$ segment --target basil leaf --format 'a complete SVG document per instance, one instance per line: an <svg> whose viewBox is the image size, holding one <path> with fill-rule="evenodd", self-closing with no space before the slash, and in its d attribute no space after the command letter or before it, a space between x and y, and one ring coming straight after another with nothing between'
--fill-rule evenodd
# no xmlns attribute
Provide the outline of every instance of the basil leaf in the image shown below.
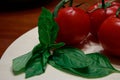
<svg viewBox="0 0 120 80"><path fill-rule="evenodd" d="M42 64L44 67L45 70L47 63L49 59L48 59L50 56L50 52L51 51L47 50L42 54Z"/></svg>
<svg viewBox="0 0 120 80"><path fill-rule="evenodd" d="M95 77L102 77L110 74L116 72L120 72L114 68L111 64L108 58L105 56L99 53L90 53L92 54L87 54L87 56L93 60L93 62L89 67L88 65L89 73L93 73L91 74Z"/></svg>
<svg viewBox="0 0 120 80"><path fill-rule="evenodd" d="M26 54L21 56L14 59L13 60L12 66L13 70L13 71L15 74L19 74L23 69L24 71L24 69L31 58L34 54L39 52L40 54L42 52L43 48L39 43L38 45L34 47L32 51Z"/></svg>
<svg viewBox="0 0 120 80"><path fill-rule="evenodd" d="M56 49L53 53L53 59L55 62L57 64L63 67L72 68L78 68L85 67L89 65L90 65L91 61L88 57L85 56L87 55L83 54L85 53L80 50L76 48L70 47L61 47L63 48Z"/></svg>
<svg viewBox="0 0 120 80"><path fill-rule="evenodd" d="M93 60L93 63L92 64L106 68L113 69L114 71L114 69L109 60L107 57L100 53L96 53L98 52L94 53L87 54L87 56Z"/></svg>
<svg viewBox="0 0 120 80"><path fill-rule="evenodd" d="M50 55L50 53L47 49L44 53L40 54L36 54L33 56L32 57L30 61L28 63L26 67L25 74L26 72L26 78L33 77L31 76L39 75L45 72L45 71L47 64L48 59Z"/></svg>
<svg viewBox="0 0 120 80"><path fill-rule="evenodd" d="M51 57L48 62L50 65L57 69L62 71L67 72L67 70L63 67L55 63L55 62Z"/></svg>
<svg viewBox="0 0 120 80"><path fill-rule="evenodd" d="M13 60L12 66L14 73L17 73L23 69L24 69L27 63L30 59L32 56L32 52L30 52L28 53L14 59Z"/></svg>
<svg viewBox="0 0 120 80"><path fill-rule="evenodd" d="M53 17L51 18L52 20L53 27L51 24L52 27L50 31L51 43L51 44L55 43L55 41L57 37L59 29L58 24L54 21Z"/></svg>
<svg viewBox="0 0 120 80"><path fill-rule="evenodd" d="M108 59L108 58L101 54L97 53L90 53L92 54L87 54L87 57L91 58L93 61L91 65L81 68L74 68L68 67L64 67L56 63L52 58L49 60L49 64L58 69L66 72L69 73L83 77L88 78L98 78L103 77L115 72L119 72L120 74L120 71L116 70L110 63Z"/></svg>
<svg viewBox="0 0 120 80"><path fill-rule="evenodd" d="M56 49L61 47L65 45L65 43L61 42L60 43L50 44L49 48L50 47L52 49Z"/></svg>
<svg viewBox="0 0 120 80"><path fill-rule="evenodd" d="M57 36L58 30L58 26L56 22L54 21L52 13L48 10L44 8L42 8L42 12L39 18L38 23L38 29L39 39L40 43L44 46L48 46L53 43L55 42Z"/></svg>
<svg viewBox="0 0 120 80"><path fill-rule="evenodd" d="M83 68L67 68L67 70L78 75L83 76L81 77L92 78L98 78L103 77L115 72L120 72L114 68L113 67L110 63L110 60L109 62L108 58L101 54L97 53L90 53L92 54L87 54L87 56L93 60L93 63L87 67Z"/></svg>
<svg viewBox="0 0 120 80"><path fill-rule="evenodd" d="M83 77L92 78L96 78L103 77L115 72L120 72L114 68L113 67L110 63L109 59L105 56L99 53L90 53L92 54L87 54L87 56L93 60L93 63L87 67L85 68L87 69L82 70L82 75L81 73L81 69L77 68L79 69L72 69L72 71L77 73L83 76Z"/></svg>
<svg viewBox="0 0 120 80"><path fill-rule="evenodd" d="M32 51L33 55L36 54L40 54L46 50L48 48L44 46L43 46L40 44L39 44L35 46Z"/></svg>
<svg viewBox="0 0 120 80"><path fill-rule="evenodd" d="M35 75L39 75L39 74L43 73L43 67L41 61L42 60L41 57L39 58L37 58L32 61L31 60L31 64L30 62L26 67L26 72L25 70L26 76L26 78L31 77Z"/></svg>

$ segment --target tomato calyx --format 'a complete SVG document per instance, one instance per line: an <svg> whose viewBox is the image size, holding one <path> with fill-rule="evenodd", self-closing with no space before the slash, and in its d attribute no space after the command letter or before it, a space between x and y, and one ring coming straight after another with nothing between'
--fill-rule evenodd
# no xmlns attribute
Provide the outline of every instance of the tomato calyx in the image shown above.
<svg viewBox="0 0 120 80"><path fill-rule="evenodd" d="M116 0L112 0L108 1L103 0L101 1L102 3L98 5L98 8L102 8L105 9L111 6L112 2Z"/></svg>

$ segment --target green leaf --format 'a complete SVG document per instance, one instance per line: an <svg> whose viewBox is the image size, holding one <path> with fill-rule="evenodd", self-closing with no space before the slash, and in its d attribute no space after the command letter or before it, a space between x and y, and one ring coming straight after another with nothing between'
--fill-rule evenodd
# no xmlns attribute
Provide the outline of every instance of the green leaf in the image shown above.
<svg viewBox="0 0 120 80"><path fill-rule="evenodd" d="M50 52L47 50L43 53L42 58L42 64L44 67L44 71L46 68L46 64L47 66L48 59L50 56Z"/></svg>
<svg viewBox="0 0 120 80"><path fill-rule="evenodd" d="M31 76L39 75L45 72L45 71L47 64L48 59L50 55L50 52L47 50L41 54L34 54L34 56L32 56L31 60L29 62L26 67L25 74L26 72L26 78L33 77Z"/></svg>
<svg viewBox="0 0 120 80"><path fill-rule="evenodd" d="M35 46L32 51L33 55L36 54L40 54L46 50L48 48L45 46L41 46L43 45L39 44Z"/></svg>
<svg viewBox="0 0 120 80"><path fill-rule="evenodd" d="M60 43L50 44L50 48L52 49L56 49L61 47L65 45L65 43L61 42Z"/></svg>
<svg viewBox="0 0 120 80"><path fill-rule="evenodd" d="M51 44L55 43L56 39L58 34L57 34L59 30L58 24L53 20L52 24L53 23L52 29L50 31L51 40Z"/></svg>
<svg viewBox="0 0 120 80"><path fill-rule="evenodd" d="M33 77L31 76L38 75L44 72L43 65L42 67L42 63L41 60L42 62L41 56L40 58L36 58L33 60L31 60L31 64L30 62L26 67L26 72L25 70L26 76L26 78Z"/></svg>
<svg viewBox="0 0 120 80"><path fill-rule="evenodd" d="M103 55L98 53L90 53L92 54L87 54L87 56L93 60L93 63L87 67L83 68L68 68L67 70L74 73L83 77L90 78L98 78L103 77L115 72L120 72L114 68L113 67L110 63L108 59L106 59L108 58Z"/></svg>
<svg viewBox="0 0 120 80"><path fill-rule="evenodd" d="M94 61L88 68L89 69L89 73L92 73L94 77L100 77L98 76L102 77L110 74L116 72L120 72L114 68L111 64L108 58L105 56L99 53L90 53L92 54L88 54L86 55Z"/></svg>
<svg viewBox="0 0 120 80"><path fill-rule="evenodd" d="M87 55L83 54L85 53L80 50L72 47L61 47L63 48L56 49L53 53L53 59L55 62L57 64L63 67L70 68L78 68L85 67L89 65L90 65L91 61L88 57L85 56Z"/></svg>
<svg viewBox="0 0 120 80"><path fill-rule="evenodd" d="M103 77L115 72L119 72L120 74L120 71L119 71L114 68L113 67L110 63L108 59L108 58L101 54L97 53L90 53L92 54L87 54L87 57L91 58L93 61L91 65L81 68L74 68L68 67L64 67L58 64L52 59L49 60L49 64L58 69L66 72L69 73L83 77L88 78L98 78Z"/></svg>
<svg viewBox="0 0 120 80"><path fill-rule="evenodd" d="M32 51L28 53L18 57L14 59L13 58L12 68L14 73L17 74L21 73L21 70L22 72L25 68L27 64L31 58L32 56L33 58L33 55L37 53L41 53L44 49L41 45L42 44L39 44L35 46Z"/></svg>
<svg viewBox="0 0 120 80"><path fill-rule="evenodd" d="M30 59L32 56L32 52L30 52L28 53L14 59L13 60L12 66L13 70L15 73L20 71L20 70L24 69L27 63Z"/></svg>
<svg viewBox="0 0 120 80"><path fill-rule="evenodd" d="M58 26L56 22L54 21L53 16L51 12L45 8L42 8L42 11L38 21L38 29L39 39L40 43L44 46L49 46L49 45L54 43L56 39L58 31Z"/></svg>

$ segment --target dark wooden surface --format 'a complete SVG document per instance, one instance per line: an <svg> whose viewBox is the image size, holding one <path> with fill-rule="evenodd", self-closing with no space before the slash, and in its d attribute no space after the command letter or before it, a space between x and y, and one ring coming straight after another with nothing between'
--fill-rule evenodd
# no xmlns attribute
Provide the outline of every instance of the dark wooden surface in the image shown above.
<svg viewBox="0 0 120 80"><path fill-rule="evenodd" d="M24 33L37 26L38 17L40 14L41 10L41 6L39 6L32 8L32 7L25 9L15 10L4 10L4 7L3 8L4 11L0 11L0 58L3 55L4 51L8 48L10 44ZM43 5L44 6L49 9L52 10L55 6L60 0L52 0L51 2ZM80 6L85 9L90 5L94 3L96 3L94 2L98 0L87 0L89 1L89 5L87 4L83 6ZM84 1L82 0L75 0L78 1Z"/></svg>
<svg viewBox="0 0 120 80"><path fill-rule="evenodd" d="M10 10L12 11L8 10L0 11L0 58L3 55L4 51L8 48L10 44L23 34L33 28L37 26L38 17L39 17L41 10L41 5L33 8L22 9L18 10L17 9L15 10ZM48 4L48 2L46 5L42 5L49 9L52 10L54 7L59 1L60 0L53 0L53 1Z"/></svg>

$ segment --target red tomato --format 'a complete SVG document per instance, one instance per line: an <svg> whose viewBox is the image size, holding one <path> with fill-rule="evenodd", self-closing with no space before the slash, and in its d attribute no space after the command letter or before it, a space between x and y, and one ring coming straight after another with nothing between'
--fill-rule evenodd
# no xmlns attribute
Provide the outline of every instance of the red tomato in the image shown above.
<svg viewBox="0 0 120 80"><path fill-rule="evenodd" d="M100 41L100 42L105 50L106 51L111 53L109 54L117 55L115 56L120 56L120 18L118 18L114 15L112 16L111 16L104 21L100 28L98 32L98 37Z"/></svg>
<svg viewBox="0 0 120 80"><path fill-rule="evenodd" d="M116 13L117 9L120 7L120 3L114 2L109 2L109 0L106 0L105 2L106 4L104 5L108 7L102 8L103 7L99 8L98 7L103 4L100 3L100 2L92 6L88 9L88 12L90 17L91 25L90 31L97 39L97 35L99 28L105 19L106 19L110 16ZM107 4L108 2L109 4L110 5Z"/></svg>
<svg viewBox="0 0 120 80"><path fill-rule="evenodd" d="M57 42L64 42L68 45L74 45L78 44L85 39L88 34L90 30L90 22L88 14L83 10L79 8L73 7L67 7L65 8L61 8L58 13L57 17L55 19L58 24L60 28L58 33Z"/></svg>

